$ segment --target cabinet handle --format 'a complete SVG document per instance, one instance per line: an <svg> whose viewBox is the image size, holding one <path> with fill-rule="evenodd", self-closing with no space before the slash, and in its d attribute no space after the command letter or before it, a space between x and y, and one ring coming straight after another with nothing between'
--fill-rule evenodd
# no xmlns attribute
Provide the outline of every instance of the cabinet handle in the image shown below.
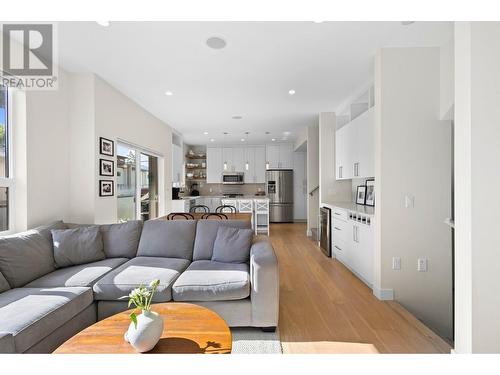
<svg viewBox="0 0 500 375"><path fill-rule="evenodd" d="M353 233L352 231L353 235L353 242L356 242L355 229L356 228L353 224Z"/></svg>
<svg viewBox="0 0 500 375"><path fill-rule="evenodd" d="M341 214L337 212L334 212L334 215L340 216Z"/></svg>
<svg viewBox="0 0 500 375"><path fill-rule="evenodd" d="M341 231L341 229L337 227L335 227L333 228L339 231Z"/></svg>
<svg viewBox="0 0 500 375"><path fill-rule="evenodd" d="M340 178L344 177L342 175L342 171L343 167L341 165L339 168L339 178Z"/></svg>
<svg viewBox="0 0 500 375"><path fill-rule="evenodd" d="M343 250L336 245L334 245L335 248L341 251Z"/></svg>

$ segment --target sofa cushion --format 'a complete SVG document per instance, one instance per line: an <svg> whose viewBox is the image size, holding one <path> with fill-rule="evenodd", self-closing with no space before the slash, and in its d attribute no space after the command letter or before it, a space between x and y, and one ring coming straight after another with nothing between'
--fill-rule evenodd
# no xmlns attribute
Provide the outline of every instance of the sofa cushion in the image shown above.
<svg viewBox="0 0 500 375"><path fill-rule="evenodd" d="M249 261L250 253L250 248L252 244L253 236L253 229L241 229L222 226L218 229L213 251L212 260L213 261L228 263L244 263Z"/></svg>
<svg viewBox="0 0 500 375"><path fill-rule="evenodd" d="M81 287L86 286L91 287L101 278L106 274L129 260L125 258L110 258L104 260L80 265L62 268L59 269L27 284L26 287Z"/></svg>
<svg viewBox="0 0 500 375"><path fill-rule="evenodd" d="M109 273L93 285L94 295L95 300L118 300L122 297L127 296L134 289L140 286L145 286L155 279L160 279L160 284L153 299L154 302L166 302L171 300L171 288L173 283L188 266L190 262L184 259L172 258L144 257L136 257Z"/></svg>
<svg viewBox="0 0 500 375"><path fill-rule="evenodd" d="M98 226L82 227L73 229L59 230L52 230L53 241L54 245L54 256L56 263L59 267L65 267L93 262L105 259L105 254L103 250L103 246L102 237Z"/></svg>
<svg viewBox="0 0 500 375"><path fill-rule="evenodd" d="M43 235L34 230L20 233L0 238L0 271L8 282L11 288L21 287L29 282L38 278L55 270L54 260L52 246Z"/></svg>
<svg viewBox="0 0 500 375"><path fill-rule="evenodd" d="M151 220L144 223L137 254L137 256L161 257L172 258L192 259L193 252L193 248L196 226L196 221L192 220Z"/></svg>
<svg viewBox="0 0 500 375"><path fill-rule="evenodd" d="M107 258L132 258L136 256L137 251L142 229L142 221L138 220L134 220L123 223L117 224L100 225L99 227L102 237L104 251Z"/></svg>
<svg viewBox="0 0 500 375"><path fill-rule="evenodd" d="M49 224L40 226L33 229L34 230L41 234L46 239L52 247L53 241L51 230L56 229L68 229L67 224L60 220L53 222Z"/></svg>
<svg viewBox="0 0 500 375"><path fill-rule="evenodd" d="M44 338L82 311L92 303L92 292L90 288L81 287L79 288L15 288L0 294L0 320L2 327L2 331L13 335L16 348L16 352L23 352Z"/></svg>
<svg viewBox="0 0 500 375"><path fill-rule="evenodd" d="M0 354L11 354L15 353L15 348L14 339L11 333L1 332L0 330Z"/></svg>
<svg viewBox="0 0 500 375"><path fill-rule="evenodd" d="M203 260L199 261L194 261L180 277L175 281L172 291L174 301L216 301L246 299L250 294L250 287L249 266L245 263L224 263Z"/></svg>
<svg viewBox="0 0 500 375"><path fill-rule="evenodd" d="M10 286L5 278L1 272L0 273L0 293L1 293L5 291L10 289Z"/></svg>
<svg viewBox="0 0 500 375"><path fill-rule="evenodd" d="M193 253L193 260L211 260L213 252L214 243L217 235L218 227L225 226L237 228L251 228L251 222L240 220L226 220L222 221L218 220L200 220L197 225L196 232L196 236Z"/></svg>

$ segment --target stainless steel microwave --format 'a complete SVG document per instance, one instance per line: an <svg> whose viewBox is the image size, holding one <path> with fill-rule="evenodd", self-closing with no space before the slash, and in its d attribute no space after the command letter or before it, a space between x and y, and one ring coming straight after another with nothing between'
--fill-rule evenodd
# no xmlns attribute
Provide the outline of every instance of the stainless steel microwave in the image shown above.
<svg viewBox="0 0 500 375"><path fill-rule="evenodd" d="M223 172L222 175L222 184L244 184L244 173L242 172Z"/></svg>

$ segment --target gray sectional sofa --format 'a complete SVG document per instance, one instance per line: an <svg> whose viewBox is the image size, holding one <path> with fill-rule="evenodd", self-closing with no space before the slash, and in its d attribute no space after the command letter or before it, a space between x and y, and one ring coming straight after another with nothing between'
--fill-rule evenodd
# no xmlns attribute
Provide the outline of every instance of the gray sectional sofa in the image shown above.
<svg viewBox="0 0 500 375"><path fill-rule="evenodd" d="M127 309L127 301L120 298L129 294L132 289L156 279L162 281L153 302L181 301L203 305L217 312L231 327L242 326L260 327L266 330L274 330L278 323L279 287L277 258L268 240L255 238L244 262L221 262L214 259L213 250L219 227L249 228L249 223L241 221L173 221L153 220L143 223L139 221L99 226L99 249L90 256L97 260L88 263L59 267L71 261L63 258L54 239L60 230L82 227L58 222L15 235L0 238L0 353L50 353L70 337L97 321ZM90 255L76 253L84 261Z"/></svg>

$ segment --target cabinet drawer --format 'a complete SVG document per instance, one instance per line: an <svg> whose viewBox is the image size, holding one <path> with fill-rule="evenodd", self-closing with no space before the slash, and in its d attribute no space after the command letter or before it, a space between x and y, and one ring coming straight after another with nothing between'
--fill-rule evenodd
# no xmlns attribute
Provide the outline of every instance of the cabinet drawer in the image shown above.
<svg viewBox="0 0 500 375"><path fill-rule="evenodd" d="M347 221L348 217L347 211L346 210L335 207L334 207L332 211L332 218L335 219L341 219Z"/></svg>
<svg viewBox="0 0 500 375"><path fill-rule="evenodd" d="M334 217L333 221L332 230L332 235L334 240L338 238L344 241L346 241L350 239L348 231L349 227L348 223L342 220L336 219Z"/></svg>

